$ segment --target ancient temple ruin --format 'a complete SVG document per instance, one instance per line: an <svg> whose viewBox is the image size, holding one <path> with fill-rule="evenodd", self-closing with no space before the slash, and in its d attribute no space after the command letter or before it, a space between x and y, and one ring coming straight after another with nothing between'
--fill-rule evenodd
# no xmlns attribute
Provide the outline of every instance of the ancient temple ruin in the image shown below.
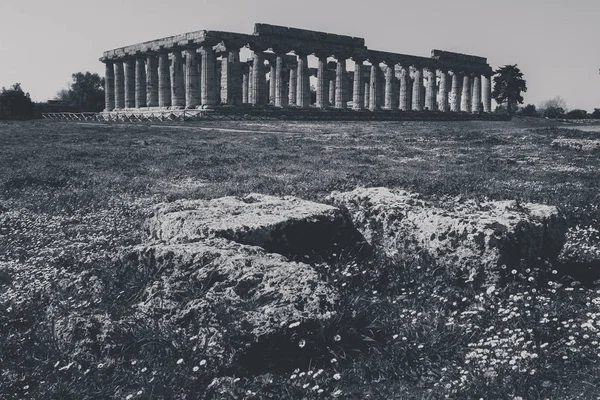
<svg viewBox="0 0 600 400"><path fill-rule="evenodd" d="M491 77L493 73L486 58L432 49L430 58L368 49L363 38L257 23L252 34L201 30L106 51L100 60L105 64L106 84L105 112L197 109L204 110L261 108L280 109L319 109L383 111L387 110L480 113L491 113ZM252 51L252 58L240 61L240 49L246 47ZM310 77L316 77L316 98L311 98ZM317 68L308 68L308 55L314 55L318 61ZM346 71L346 62L349 58L354 61L354 71Z"/></svg>

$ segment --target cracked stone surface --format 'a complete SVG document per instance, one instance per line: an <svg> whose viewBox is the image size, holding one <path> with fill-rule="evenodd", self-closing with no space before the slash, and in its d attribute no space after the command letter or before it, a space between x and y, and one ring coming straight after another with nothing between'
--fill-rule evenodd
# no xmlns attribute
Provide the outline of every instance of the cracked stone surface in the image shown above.
<svg viewBox="0 0 600 400"><path fill-rule="evenodd" d="M348 216L336 207L304 200L292 196L278 197L259 194L251 194L245 197L226 197L210 200L184 200L171 203L160 204L155 207L154 214L148 224L151 236L156 239L176 243L196 241L212 237L226 238L244 244L263 247L269 251L289 256L301 256L330 251L334 247L345 247L361 241L362 237L353 226Z"/></svg>
<svg viewBox="0 0 600 400"><path fill-rule="evenodd" d="M388 256L393 257L406 252L425 251L435 259L437 264L447 267L453 275L469 281L477 280L485 282L496 281L500 274L501 265L505 265L509 268L518 268L521 259L528 261L536 261L538 257L554 262L565 240L566 220L555 207L532 203L518 204L514 201L492 201L481 203L473 201L451 204L442 208L427 203L416 194L401 190L392 190L385 188L360 188L349 192L334 192L327 198L330 203L348 210L356 227L370 244Z"/></svg>

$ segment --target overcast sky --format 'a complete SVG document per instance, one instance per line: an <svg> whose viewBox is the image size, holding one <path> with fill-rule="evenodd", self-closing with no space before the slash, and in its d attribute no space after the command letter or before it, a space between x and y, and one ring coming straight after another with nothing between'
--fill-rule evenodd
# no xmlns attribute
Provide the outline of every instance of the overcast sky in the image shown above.
<svg viewBox="0 0 600 400"><path fill-rule="evenodd" d="M536 104L559 95L565 99L570 109L581 108L591 111L600 106L600 0L409 0L181 0L0 0L0 86L8 86L19 81L36 102L49 99L70 82L72 73L80 71L104 72L103 64L97 60L105 50L145 41L201 29L252 33L255 21L362 37L370 49L429 56L432 48L483 56L494 69L504 64L518 64L527 80L528 91L524 102Z"/></svg>

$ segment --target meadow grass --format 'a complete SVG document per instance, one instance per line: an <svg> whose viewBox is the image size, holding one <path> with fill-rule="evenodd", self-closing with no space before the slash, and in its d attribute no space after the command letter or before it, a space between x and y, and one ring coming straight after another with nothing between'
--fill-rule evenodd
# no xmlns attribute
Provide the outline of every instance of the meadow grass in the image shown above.
<svg viewBox="0 0 600 400"><path fill-rule="evenodd" d="M84 124L37 121L0 123L0 393L4 398L74 399L129 398L371 398L376 399L499 398L595 398L600 395L600 291L563 275L562 266L525 265L520 273L506 270L502 286L480 289L463 282L452 282L423 254L405 254L378 265L378 274L357 280L364 272L359 264L343 257L328 270L329 278L343 294L337 317L319 327L290 324L285 336L243 358L235 369L222 370L187 329L168 331L156 320L125 315L137 279L115 267L114 259L122 249L146 240L143 224L153 204L184 198L211 198L255 192L321 201L333 190L351 190L358 186L383 186L419 192L434 202L454 197L545 203L558 206L578 232L600 227L600 151L553 147L552 140L564 138L600 139L600 134L518 120L511 122L308 122L207 122L200 125ZM72 347L55 338L66 331L73 332ZM117 320L110 338L98 337L107 324ZM81 338L97 337L77 346Z"/></svg>

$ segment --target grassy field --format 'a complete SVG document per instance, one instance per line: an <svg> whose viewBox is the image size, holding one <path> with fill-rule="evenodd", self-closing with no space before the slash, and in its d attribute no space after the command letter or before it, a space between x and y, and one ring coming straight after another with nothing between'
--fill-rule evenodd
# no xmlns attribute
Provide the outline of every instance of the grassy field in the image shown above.
<svg viewBox="0 0 600 400"><path fill-rule="evenodd" d="M510 122L371 122L367 123L209 122L198 125L93 124L49 122L0 122L0 398L79 399L106 398L397 398L401 399L474 398L595 398L600 395L600 290L581 286L561 274L536 287L521 273L506 287L482 293L468 287L449 287L433 275L432 266L424 263L418 274L397 276L400 283L373 293L371 288L355 288L346 292L339 318L320 331L331 340L300 366L288 359L257 371L222 371L198 354L178 364L191 351L188 332L164 332L159 327L131 326L115 339L113 349L80 350L57 345L55 323L62 314L88 321L99 315L110 315L120 295L102 285L111 274L111 261L124 248L145 240L142 225L152 204L184 198L211 198L255 192L321 201L333 190L351 190L358 186L383 186L417 191L437 202L448 196L529 201L559 206L571 225L584 229L600 229L600 150L581 151L551 145L554 138L600 139L600 128L583 131L538 120L517 120ZM158 347L138 345L149 338L162 344ZM306 353L310 354L312 342L307 338ZM537 274L536 266L531 266L529 275Z"/></svg>

